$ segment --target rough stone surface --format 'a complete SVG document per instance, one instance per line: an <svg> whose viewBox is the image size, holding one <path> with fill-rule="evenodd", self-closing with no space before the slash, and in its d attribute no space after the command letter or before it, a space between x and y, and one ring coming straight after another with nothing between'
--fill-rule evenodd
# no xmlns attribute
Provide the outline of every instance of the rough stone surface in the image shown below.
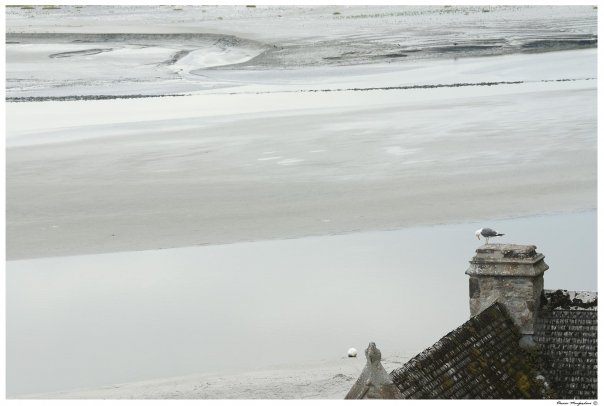
<svg viewBox="0 0 604 406"><path fill-rule="evenodd" d="M536 252L536 247L532 245L494 244L488 244L478 248L475 255L470 262L470 266L466 272L470 277L470 305L471 315L475 316L497 301L505 305L510 316L522 334L533 334L535 321L543 287L543 274L548 268L543 255Z"/></svg>
<svg viewBox="0 0 604 406"><path fill-rule="evenodd" d="M381 364L381 352L377 348L373 342L371 342L365 352L367 363L360 376L344 399L401 399L401 394L397 387L392 381L389 375Z"/></svg>
<svg viewBox="0 0 604 406"><path fill-rule="evenodd" d="M471 266L466 272L469 275L526 276L536 276L540 275L549 268L543 261L544 256L536 251L536 247L532 245L498 244L486 244L476 249L476 254L470 262Z"/></svg>

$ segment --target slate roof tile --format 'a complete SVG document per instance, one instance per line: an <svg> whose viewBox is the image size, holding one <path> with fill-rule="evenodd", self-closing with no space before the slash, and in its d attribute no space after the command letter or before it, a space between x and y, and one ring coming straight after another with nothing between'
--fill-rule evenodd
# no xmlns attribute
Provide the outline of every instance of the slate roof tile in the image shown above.
<svg viewBox="0 0 604 406"><path fill-rule="evenodd" d="M553 291L545 290L543 294L535 328L535 340L541 347L541 369L561 399L597 399L597 294L590 292L576 292L559 290Z"/></svg>
<svg viewBox="0 0 604 406"><path fill-rule="evenodd" d="M471 398L502 399L541 398L546 392L542 382L535 379L538 373L529 361L524 351L517 345L520 335L507 314L503 305L496 303L445 336L431 347L419 354L401 367L391 372L392 381L399 387L404 399L466 399Z"/></svg>

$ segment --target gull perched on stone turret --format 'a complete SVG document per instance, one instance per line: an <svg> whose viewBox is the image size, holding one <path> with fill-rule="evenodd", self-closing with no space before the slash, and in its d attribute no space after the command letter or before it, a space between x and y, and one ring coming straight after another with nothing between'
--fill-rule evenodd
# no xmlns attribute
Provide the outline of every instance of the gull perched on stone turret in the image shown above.
<svg viewBox="0 0 604 406"><path fill-rule="evenodd" d="M481 228L475 232L476 237L480 240L480 236L482 235L486 239L486 243L489 244L489 238L499 236L503 236L504 234L499 233L494 230L490 228Z"/></svg>

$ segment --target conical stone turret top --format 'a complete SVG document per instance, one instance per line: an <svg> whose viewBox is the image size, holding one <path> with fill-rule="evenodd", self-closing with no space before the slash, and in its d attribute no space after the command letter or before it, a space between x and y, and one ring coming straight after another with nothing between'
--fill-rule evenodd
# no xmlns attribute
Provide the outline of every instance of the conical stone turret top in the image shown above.
<svg viewBox="0 0 604 406"><path fill-rule="evenodd" d="M344 399L402 399L400 391L392 381L389 375L381 364L381 353L374 343L370 342L368 347L365 351L367 362L360 376L355 383Z"/></svg>

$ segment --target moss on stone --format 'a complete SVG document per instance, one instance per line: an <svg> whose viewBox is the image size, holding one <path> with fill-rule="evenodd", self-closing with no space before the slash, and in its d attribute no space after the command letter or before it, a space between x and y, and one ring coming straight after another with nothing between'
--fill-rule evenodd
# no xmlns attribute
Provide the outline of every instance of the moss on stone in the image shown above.
<svg viewBox="0 0 604 406"><path fill-rule="evenodd" d="M517 388L523 396L524 398L528 399L532 398L530 388L531 390L531 382L528 376L522 372L520 371L516 374L515 379Z"/></svg>

